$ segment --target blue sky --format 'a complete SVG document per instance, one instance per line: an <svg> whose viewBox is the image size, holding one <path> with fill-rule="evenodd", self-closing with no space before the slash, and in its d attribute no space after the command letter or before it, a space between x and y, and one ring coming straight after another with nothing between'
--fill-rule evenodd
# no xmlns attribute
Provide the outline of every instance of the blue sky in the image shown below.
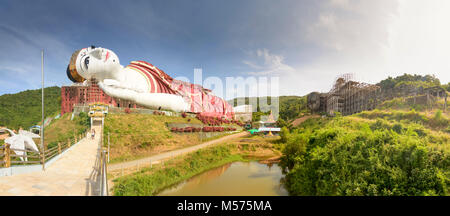
<svg viewBox="0 0 450 216"><path fill-rule="evenodd" d="M119 57L122 65L126 65L133 60L145 60L157 66L173 77L185 76L192 80L194 68L202 68L204 77L213 76L219 77L280 76L280 95L303 95L313 91L328 91L335 77L344 73L353 73L358 80L375 83L384 78L405 73L434 74L445 83L450 81L450 64L448 52L450 48L449 15L450 4L444 0L427 1L401 0L360 1L348 0L295 0L269 1L265 0L219 1L210 0L156 1L44 1L19 0L0 2L0 94L13 93L28 89L40 89L40 50L45 49L46 86L71 84L65 73L70 56L75 50L92 45L103 47L113 50Z"/></svg>

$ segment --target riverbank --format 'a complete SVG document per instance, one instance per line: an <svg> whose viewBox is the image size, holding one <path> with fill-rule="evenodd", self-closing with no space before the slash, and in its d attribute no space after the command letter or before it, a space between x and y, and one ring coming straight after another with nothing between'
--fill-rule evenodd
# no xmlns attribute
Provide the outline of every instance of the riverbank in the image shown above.
<svg viewBox="0 0 450 216"><path fill-rule="evenodd" d="M165 162L151 167L144 168L133 174L114 179L113 194L117 196L150 196L155 195L164 189L193 177L206 171L232 162L241 161L258 160L258 158L272 158L282 154L274 148L273 143L279 138L263 138L255 136L236 139L216 146L210 147L185 155L176 157Z"/></svg>
<svg viewBox="0 0 450 216"><path fill-rule="evenodd" d="M289 195L283 184L280 183L284 177L281 168L276 164L265 164L255 161L245 162L237 161L206 171L187 180L168 188L157 194L157 196L287 196Z"/></svg>
<svg viewBox="0 0 450 216"><path fill-rule="evenodd" d="M123 175L124 170L129 170L135 172L138 167L151 166L149 165L155 163L159 163L164 160L165 160L181 155L185 154L213 145L224 143L233 139L247 136L249 134L246 132L238 132L236 133L218 138L211 141L205 142L201 144L179 149L161 153L159 154L153 155L135 160L118 163L110 164L108 166L108 171L112 178L115 176Z"/></svg>
<svg viewBox="0 0 450 216"><path fill-rule="evenodd" d="M114 164L141 159L151 156L157 155L162 153L197 145L202 143L220 138L229 135L230 132L210 133L215 135L208 138L202 137L202 133L174 133L169 129L168 124L202 124L198 119L190 117L185 118L177 116L156 115L148 114L108 114L105 120L104 129L104 147L107 147L109 142L110 164Z"/></svg>

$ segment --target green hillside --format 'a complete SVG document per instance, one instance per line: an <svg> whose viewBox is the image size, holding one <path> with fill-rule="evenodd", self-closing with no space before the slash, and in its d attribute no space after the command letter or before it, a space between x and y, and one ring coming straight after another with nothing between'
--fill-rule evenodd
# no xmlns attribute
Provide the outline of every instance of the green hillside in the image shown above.
<svg viewBox="0 0 450 216"><path fill-rule="evenodd" d="M279 117L284 120L287 121L295 119L303 113L307 113L307 109L306 102L307 104L306 96L279 96ZM276 104L272 104L272 99L277 97L267 97L267 102L262 100L266 100L266 97L261 97L257 98L251 97L247 97L243 98L236 98L227 102L236 107L238 100L242 100L245 101L245 104L249 104L251 100L256 100L258 105L257 112L253 112L253 120L257 122L260 118L260 116L268 113L260 112L266 110L276 110ZM262 101L260 104L260 100Z"/></svg>
<svg viewBox="0 0 450 216"><path fill-rule="evenodd" d="M199 144L201 141L197 134L193 133L185 133L181 134L177 133L172 133L166 125L166 123L201 123L198 119L192 118L186 118L170 116L135 114L108 114L105 120L104 131L104 135L106 138L110 134L110 155L112 163L130 160L147 156L196 144Z"/></svg>
<svg viewBox="0 0 450 216"><path fill-rule="evenodd" d="M374 110L343 117L339 116L334 118L308 119L297 128L283 133L283 155L281 165L286 170L285 185L291 195L296 195L381 196L400 196L449 195L450 189L450 135L449 124L450 120L442 115L441 111L437 111L432 117L413 111L386 111Z"/></svg>
<svg viewBox="0 0 450 216"><path fill-rule="evenodd" d="M448 91L449 85L441 85L439 79L429 75L424 76L405 74L394 78L390 77L378 83L386 100L378 105L376 110L363 112L343 117L338 113L336 117L310 118L296 127L282 128L281 139L283 155L281 165L286 173L285 180L285 186L291 195L366 196L405 196L450 195L450 116L442 111L444 99L440 99L428 105L411 103L411 92L418 91L425 88L440 86Z"/></svg>
<svg viewBox="0 0 450 216"><path fill-rule="evenodd" d="M21 127L26 129L31 126L35 125L41 121L41 88L36 90L29 90L13 94L5 94L0 96L0 126L7 126L8 128L17 129ZM61 96L61 88L56 86L52 87L48 87L44 89L45 93L45 115L46 117L54 115L60 112Z"/></svg>

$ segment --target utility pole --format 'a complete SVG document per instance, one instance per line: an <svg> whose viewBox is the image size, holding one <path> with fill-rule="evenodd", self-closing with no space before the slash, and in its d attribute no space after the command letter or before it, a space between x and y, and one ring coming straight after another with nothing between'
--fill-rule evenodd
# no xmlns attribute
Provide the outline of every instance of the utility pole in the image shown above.
<svg viewBox="0 0 450 216"><path fill-rule="evenodd" d="M44 138L44 65L43 67L44 61L44 52L42 49L41 54L41 72L42 78L41 76L42 82L42 89L41 96L42 94L41 103L42 115L41 134L40 146L42 157L42 167L45 172L45 157Z"/></svg>
<svg viewBox="0 0 450 216"><path fill-rule="evenodd" d="M107 160L108 164L109 163L109 159L110 149L110 132L108 132L108 147Z"/></svg>

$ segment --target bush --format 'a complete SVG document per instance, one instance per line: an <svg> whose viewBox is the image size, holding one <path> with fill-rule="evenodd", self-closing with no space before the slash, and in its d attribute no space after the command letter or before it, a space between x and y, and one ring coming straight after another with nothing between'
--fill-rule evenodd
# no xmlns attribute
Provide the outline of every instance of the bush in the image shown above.
<svg viewBox="0 0 450 216"><path fill-rule="evenodd" d="M382 119L396 121L400 121L405 122L422 124L430 128L436 129L443 130L449 126L450 120L442 115L442 111L438 110L435 114L433 118L429 118L423 114L418 113L414 109L408 112L400 111L386 111L375 110L371 111L365 111L354 115L361 118L374 119Z"/></svg>
<svg viewBox="0 0 450 216"><path fill-rule="evenodd" d="M410 195L416 196L429 195L448 195L450 178L450 155L448 151L437 150L427 146L431 143L449 142L443 137L431 137L424 129L417 125L408 126L398 122L394 123L391 130L387 121L380 119L370 124L348 120L344 117L340 119L333 119L321 127L313 126L313 130L306 128L293 131L288 135L280 165L286 173L285 180L286 187L291 195L367 195L371 196L380 195L393 195L397 196Z"/></svg>
<svg viewBox="0 0 450 216"><path fill-rule="evenodd" d="M80 120L80 124L87 127L90 127L90 118L88 114L84 112L80 112L79 114Z"/></svg>
<svg viewBox="0 0 450 216"><path fill-rule="evenodd" d="M399 134L401 134L403 130L403 128L401 124L397 123L393 125L392 130Z"/></svg>
<svg viewBox="0 0 450 216"><path fill-rule="evenodd" d="M282 127L280 133L280 142L286 143L287 141L287 136L289 135L289 131L286 126L284 127Z"/></svg>

